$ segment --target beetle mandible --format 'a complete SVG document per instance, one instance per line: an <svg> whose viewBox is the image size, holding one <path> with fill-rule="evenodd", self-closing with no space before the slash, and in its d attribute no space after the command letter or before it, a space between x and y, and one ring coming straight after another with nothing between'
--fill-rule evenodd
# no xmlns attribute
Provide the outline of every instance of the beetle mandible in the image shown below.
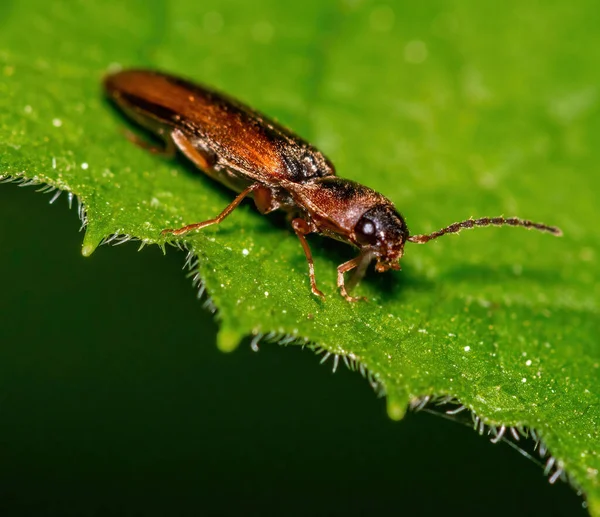
<svg viewBox="0 0 600 517"><path fill-rule="evenodd" d="M137 123L164 141L164 148L154 147L132 135L128 137L137 144L153 152L171 156L178 150L209 176L237 192L237 197L215 218L176 229L165 229L162 234L180 235L222 222L247 196L252 196L257 209L264 214L280 209L286 212L307 258L312 293L321 297L325 295L317 288L312 255L305 235L316 233L348 243L360 249L356 257L338 266L337 284L343 297L351 303L360 299L349 294L344 277L345 273L356 269L353 280L359 280L374 259L376 271L399 270L406 242L422 244L438 237L464 229L494 225L520 226L550 233L558 236L562 234L560 228L517 218L487 217L457 222L430 234L411 235L404 219L390 200L372 189L354 181L337 177L332 163L316 148L284 127L233 98L209 88L172 75L152 70L130 69L108 75L103 82L109 98Z"/></svg>

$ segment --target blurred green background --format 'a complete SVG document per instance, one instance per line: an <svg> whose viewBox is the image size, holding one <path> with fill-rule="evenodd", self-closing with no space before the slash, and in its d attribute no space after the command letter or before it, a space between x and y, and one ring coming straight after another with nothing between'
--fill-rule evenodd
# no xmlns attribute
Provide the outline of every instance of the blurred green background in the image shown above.
<svg viewBox="0 0 600 517"><path fill-rule="evenodd" d="M468 428L427 413L409 413L401 423L389 421L383 399L377 399L363 378L341 366L335 374L311 352L265 344L254 354L247 344L228 356L215 349L216 326L210 314L203 310L181 269L185 254L170 249L165 258L156 247L137 253L137 244L100 248L89 260L80 257L81 236L75 210L68 211L64 197L48 207L49 196L9 184L0 186L0 267L3 271L0 336L0 512L4 515L173 515L221 514L354 515L504 515L584 516L582 501L566 483L549 484L539 467L504 444L494 445Z"/></svg>

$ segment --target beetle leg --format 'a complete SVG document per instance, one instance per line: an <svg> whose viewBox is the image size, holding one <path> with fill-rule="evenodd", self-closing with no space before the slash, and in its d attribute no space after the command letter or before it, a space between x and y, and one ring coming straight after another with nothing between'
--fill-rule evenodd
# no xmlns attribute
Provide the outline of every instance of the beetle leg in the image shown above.
<svg viewBox="0 0 600 517"><path fill-rule="evenodd" d="M307 241L304 235L311 233L311 229L308 223L304 219L296 218L291 221L292 226L302 245L309 267L309 275L312 293L322 298L325 298L324 293L317 288L312 255Z"/></svg>
<svg viewBox="0 0 600 517"><path fill-rule="evenodd" d="M172 141L186 157L200 168L204 172L218 181L220 179L212 173L213 167L216 161L214 156L211 156L209 150L204 153L200 151L197 145L195 146L185 134L180 129L176 129L171 132Z"/></svg>
<svg viewBox="0 0 600 517"><path fill-rule="evenodd" d="M173 158L175 155L175 146L173 140L169 137L164 139L164 146L162 147L154 145L128 130L124 130L123 132L126 138L134 144L143 149L154 154L168 158Z"/></svg>
<svg viewBox="0 0 600 517"><path fill-rule="evenodd" d="M260 183L254 183L245 189L215 218L185 226L177 229L165 229L160 233L164 235L169 233L178 236L189 232L189 231L201 229L214 224L218 224L230 214L241 202L247 195L260 186Z"/></svg>
<svg viewBox="0 0 600 517"><path fill-rule="evenodd" d="M356 302L360 300L368 300L364 297L354 297L349 295L345 285L344 274L360 265L364 260L366 256L363 254L361 254L356 257L340 265L337 269L338 273L338 277L337 284L340 290L341 295L349 302Z"/></svg>

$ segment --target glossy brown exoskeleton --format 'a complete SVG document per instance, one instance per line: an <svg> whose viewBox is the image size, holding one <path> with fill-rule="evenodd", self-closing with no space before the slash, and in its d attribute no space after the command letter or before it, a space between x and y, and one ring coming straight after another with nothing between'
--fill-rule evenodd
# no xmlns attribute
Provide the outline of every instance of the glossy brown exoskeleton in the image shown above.
<svg viewBox="0 0 600 517"><path fill-rule="evenodd" d="M164 149L154 148L132 136L132 140L154 152L173 155L177 148L207 175L240 193L216 218L175 229L164 230L163 234L179 235L220 222L232 212L246 196L251 195L258 210L265 214L277 209L287 212L293 228L300 241L308 262L312 293L324 297L323 293L317 288L312 257L305 235L318 233L353 245L359 249L358 256L338 266L338 287L346 300L355 302L358 298L348 295L343 274L356 268L355 280L361 277L369 263L375 260L377 272L400 268L399 259L403 256L405 242L424 243L446 234L477 226L502 225L522 226L561 235L558 228L515 218L496 217L462 221L427 235L411 235L403 218L388 199L370 188L353 181L337 177L332 163L316 148L287 129L229 96L171 75L150 70L125 70L106 76L104 85L109 97L132 119L165 141Z"/></svg>

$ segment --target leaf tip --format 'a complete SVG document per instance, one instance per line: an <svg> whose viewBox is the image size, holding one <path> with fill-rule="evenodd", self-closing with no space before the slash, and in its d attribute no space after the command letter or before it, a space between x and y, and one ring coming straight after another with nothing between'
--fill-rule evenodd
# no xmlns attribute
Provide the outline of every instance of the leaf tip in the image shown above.
<svg viewBox="0 0 600 517"><path fill-rule="evenodd" d="M217 347L221 352L228 353L233 352L239 345L243 337L237 332L230 329L223 328L219 330L217 337Z"/></svg>
<svg viewBox="0 0 600 517"><path fill-rule="evenodd" d="M90 244L83 244L81 252L84 257L88 257L92 255L92 254L95 250L97 246Z"/></svg>
<svg viewBox="0 0 600 517"><path fill-rule="evenodd" d="M404 416L406 412L407 408L407 404L394 399L388 396L387 403L387 411L389 418L395 421L400 421Z"/></svg>
<svg viewBox="0 0 600 517"><path fill-rule="evenodd" d="M102 237L97 235L96 233L91 230L89 226L86 228L86 232L83 241L81 252L84 257L88 257L92 255L92 254L100 244L102 241Z"/></svg>

